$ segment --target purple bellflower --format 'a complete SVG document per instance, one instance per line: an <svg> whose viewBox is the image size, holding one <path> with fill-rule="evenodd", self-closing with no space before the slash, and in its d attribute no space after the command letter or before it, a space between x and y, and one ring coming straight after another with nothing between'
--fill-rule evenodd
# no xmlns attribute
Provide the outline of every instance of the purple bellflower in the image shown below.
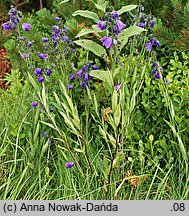
<svg viewBox="0 0 189 216"><path fill-rule="evenodd" d="M23 23L22 25L22 29L26 31L30 31L32 27L32 25L27 23Z"/></svg>
<svg viewBox="0 0 189 216"><path fill-rule="evenodd" d="M113 39L110 37L104 36L101 40L103 44L103 47L104 45L107 49L112 47L112 45Z"/></svg>
<svg viewBox="0 0 189 216"><path fill-rule="evenodd" d="M37 101L33 101L31 105L33 105L31 106L35 108L38 104L38 102Z"/></svg>
<svg viewBox="0 0 189 216"><path fill-rule="evenodd" d="M70 162L66 162L65 167L66 165L66 168L70 169L71 168L75 165L74 164L71 160Z"/></svg>
<svg viewBox="0 0 189 216"><path fill-rule="evenodd" d="M97 26L101 31L102 29L102 31L106 29L108 25L106 21L103 21L99 20Z"/></svg>

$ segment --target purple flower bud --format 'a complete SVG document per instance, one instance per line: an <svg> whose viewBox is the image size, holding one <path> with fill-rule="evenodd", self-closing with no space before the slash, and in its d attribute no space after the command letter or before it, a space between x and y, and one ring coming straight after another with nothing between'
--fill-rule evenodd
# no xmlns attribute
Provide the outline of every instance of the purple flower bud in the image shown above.
<svg viewBox="0 0 189 216"><path fill-rule="evenodd" d="M57 42L56 40L53 44L53 48L56 48L57 44Z"/></svg>
<svg viewBox="0 0 189 216"><path fill-rule="evenodd" d="M73 85L72 84L68 84L67 86L68 90L69 90L73 88Z"/></svg>
<svg viewBox="0 0 189 216"><path fill-rule="evenodd" d="M108 25L106 21L103 21L99 20L97 26L101 31L102 29L102 31L106 29Z"/></svg>
<svg viewBox="0 0 189 216"><path fill-rule="evenodd" d="M156 79L160 79L161 77L160 73L157 73L155 76Z"/></svg>
<svg viewBox="0 0 189 216"><path fill-rule="evenodd" d="M47 134L47 132L44 132L42 135L43 139Z"/></svg>
<svg viewBox="0 0 189 216"><path fill-rule="evenodd" d="M38 55L40 59L44 60L48 58L47 54L39 53Z"/></svg>
<svg viewBox="0 0 189 216"><path fill-rule="evenodd" d="M152 46L151 42L149 42L145 44L146 49L147 51L151 51L152 50Z"/></svg>
<svg viewBox="0 0 189 216"><path fill-rule="evenodd" d="M154 63L153 61L152 67L157 67L158 65L156 60Z"/></svg>
<svg viewBox="0 0 189 216"><path fill-rule="evenodd" d="M69 49L74 53L78 52L77 51L76 49L72 48Z"/></svg>
<svg viewBox="0 0 189 216"><path fill-rule="evenodd" d="M46 75L49 76L52 74L52 70L51 69L47 69L47 71Z"/></svg>
<svg viewBox="0 0 189 216"><path fill-rule="evenodd" d="M27 49L28 48L32 46L32 42L30 41L28 41L26 45Z"/></svg>
<svg viewBox="0 0 189 216"><path fill-rule="evenodd" d="M60 21L60 18L59 17L55 17L54 20L56 21Z"/></svg>
<svg viewBox="0 0 189 216"><path fill-rule="evenodd" d="M40 68L36 68L34 72L38 77L42 72L42 69Z"/></svg>
<svg viewBox="0 0 189 216"><path fill-rule="evenodd" d="M18 39L22 41L26 39L22 36L19 36Z"/></svg>
<svg viewBox="0 0 189 216"><path fill-rule="evenodd" d="M72 82L75 78L75 74L70 74L69 80L70 79Z"/></svg>
<svg viewBox="0 0 189 216"><path fill-rule="evenodd" d="M32 25L27 23L23 23L22 25L22 29L26 31L30 31L30 30L32 27Z"/></svg>
<svg viewBox="0 0 189 216"><path fill-rule="evenodd" d="M80 85L82 88L86 89L87 85L87 83L85 82L81 82Z"/></svg>
<svg viewBox="0 0 189 216"><path fill-rule="evenodd" d="M83 71L82 69L76 73L79 77L82 77Z"/></svg>
<svg viewBox="0 0 189 216"><path fill-rule="evenodd" d="M100 68L96 65L93 65L92 68L94 70L98 70Z"/></svg>
<svg viewBox="0 0 189 216"><path fill-rule="evenodd" d="M51 106L49 109L50 112L54 112L54 110Z"/></svg>
<svg viewBox="0 0 189 216"><path fill-rule="evenodd" d="M155 24L155 21L154 20L150 20L150 28L153 28Z"/></svg>
<svg viewBox="0 0 189 216"><path fill-rule="evenodd" d="M65 26L63 27L67 30L69 30L71 29L67 26Z"/></svg>
<svg viewBox="0 0 189 216"><path fill-rule="evenodd" d="M115 84L115 89L118 91L121 87L121 85L119 84Z"/></svg>
<svg viewBox="0 0 189 216"><path fill-rule="evenodd" d="M53 63L52 62L52 67L55 68L56 68L56 65Z"/></svg>
<svg viewBox="0 0 189 216"><path fill-rule="evenodd" d="M71 160L70 162L66 162L65 166L69 169L73 167L74 165L74 164Z"/></svg>
<svg viewBox="0 0 189 216"><path fill-rule="evenodd" d="M138 25L139 27L144 28L146 27L146 23L143 23L139 22Z"/></svg>
<svg viewBox="0 0 189 216"><path fill-rule="evenodd" d="M85 75L84 73L84 80L87 81L89 80L89 76L87 72Z"/></svg>
<svg viewBox="0 0 189 216"><path fill-rule="evenodd" d="M156 44L156 39L154 38L153 37L150 41L152 45Z"/></svg>
<svg viewBox="0 0 189 216"><path fill-rule="evenodd" d="M39 76L37 79L39 83L42 83L44 81L44 77L43 76Z"/></svg>
<svg viewBox="0 0 189 216"><path fill-rule="evenodd" d="M38 104L38 102L37 101L33 101L31 105L33 105L31 106L35 108Z"/></svg>
<svg viewBox="0 0 189 216"><path fill-rule="evenodd" d="M42 38L42 42L47 42L48 40L48 38L44 37Z"/></svg>
<svg viewBox="0 0 189 216"><path fill-rule="evenodd" d="M71 41L68 36L63 36L63 40L68 43Z"/></svg>
<svg viewBox="0 0 189 216"><path fill-rule="evenodd" d="M154 74L158 73L157 72L157 69L155 69L157 68L153 69L151 73Z"/></svg>
<svg viewBox="0 0 189 216"><path fill-rule="evenodd" d="M29 58L30 54L29 56L29 53L23 53L22 57L23 55L23 59Z"/></svg>
<svg viewBox="0 0 189 216"><path fill-rule="evenodd" d="M49 109L50 112L54 112L54 110L51 106Z"/></svg>
<svg viewBox="0 0 189 216"><path fill-rule="evenodd" d="M160 41L156 41L155 45L156 43L156 47L159 47L160 45Z"/></svg>
<svg viewBox="0 0 189 216"><path fill-rule="evenodd" d="M49 147L51 144L51 139L49 137L48 142Z"/></svg>
<svg viewBox="0 0 189 216"><path fill-rule="evenodd" d="M118 11L112 11L111 16L113 19L118 19L119 17L118 13L116 12Z"/></svg>
<svg viewBox="0 0 189 216"><path fill-rule="evenodd" d="M104 45L107 49L112 47L112 43L113 39L110 37L104 36L101 40L103 44L103 47Z"/></svg>
<svg viewBox="0 0 189 216"><path fill-rule="evenodd" d="M136 22L136 17L134 17L133 20L133 22Z"/></svg>
<svg viewBox="0 0 189 216"><path fill-rule="evenodd" d="M59 26L55 25L52 27L52 31L55 33L59 33L60 31L60 30Z"/></svg>

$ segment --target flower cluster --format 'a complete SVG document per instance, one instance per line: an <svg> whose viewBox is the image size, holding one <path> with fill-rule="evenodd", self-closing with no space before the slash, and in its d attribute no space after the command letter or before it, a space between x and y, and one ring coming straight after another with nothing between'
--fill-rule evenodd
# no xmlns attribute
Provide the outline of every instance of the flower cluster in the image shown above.
<svg viewBox="0 0 189 216"><path fill-rule="evenodd" d="M133 22L137 25L142 28L147 28L145 29L153 28L155 24L156 20L154 16L150 15L146 15L144 12L144 7L140 4L139 3L137 10L137 15L134 17Z"/></svg>
<svg viewBox="0 0 189 216"><path fill-rule="evenodd" d="M126 28L126 24L123 23L119 17L117 11L113 11L109 13L106 13L104 16L104 20L99 20L97 26L101 31L105 31L103 30L110 28L111 36L111 37L104 36L101 40L103 47L104 45L107 49L110 48L111 48L113 43L116 45L118 44L117 37L118 33L119 35L123 29Z"/></svg>
<svg viewBox="0 0 189 216"><path fill-rule="evenodd" d="M2 25L5 31L6 30L14 30L17 24L18 23L20 22L20 18L22 18L22 16L20 12L16 9L12 7L8 13L9 17L10 15L10 20L7 22L2 24Z"/></svg>
<svg viewBox="0 0 189 216"><path fill-rule="evenodd" d="M158 62L156 61L154 62L153 62L152 66L153 68L152 73L156 79L160 79L161 78L162 68L163 67L160 67Z"/></svg>
<svg viewBox="0 0 189 216"><path fill-rule="evenodd" d="M146 49L147 51L151 51L153 48L154 47L159 47L160 46L160 42L158 40L157 41L155 37L154 39L152 35L148 35L148 38L151 40L149 42L145 44Z"/></svg>
<svg viewBox="0 0 189 216"><path fill-rule="evenodd" d="M52 70L48 68L44 67L42 68L35 68L34 72L37 77L38 82L41 83L43 82L45 78L44 75L49 76L51 76L52 72Z"/></svg>
<svg viewBox="0 0 189 216"><path fill-rule="evenodd" d="M78 72L70 74L69 80L72 81L74 81L76 78L80 80L80 85L83 89L87 89L86 88L89 82L92 78L89 74L89 72L91 69L96 70L98 70L98 66L93 64L88 63L88 64L82 67ZM67 88L70 89L74 88L73 87L73 85L72 84L68 84Z"/></svg>

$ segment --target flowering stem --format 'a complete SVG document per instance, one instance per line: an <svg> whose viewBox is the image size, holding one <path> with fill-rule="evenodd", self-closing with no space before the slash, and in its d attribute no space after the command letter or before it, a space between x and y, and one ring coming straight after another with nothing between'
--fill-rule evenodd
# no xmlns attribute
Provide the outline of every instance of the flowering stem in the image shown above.
<svg viewBox="0 0 189 216"><path fill-rule="evenodd" d="M115 150L113 154L110 166L110 169L108 175L108 182L107 197L108 197L110 192L111 182L111 176L113 168L113 164L116 157L119 145L119 140L118 131L118 127L116 127L116 143Z"/></svg>

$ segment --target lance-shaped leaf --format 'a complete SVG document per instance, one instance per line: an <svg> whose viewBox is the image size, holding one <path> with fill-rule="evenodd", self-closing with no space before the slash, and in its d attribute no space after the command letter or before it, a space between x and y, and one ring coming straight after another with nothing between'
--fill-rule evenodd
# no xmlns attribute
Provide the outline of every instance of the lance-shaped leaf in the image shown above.
<svg viewBox="0 0 189 216"><path fill-rule="evenodd" d="M82 40L78 40L73 42L80 46L84 48L85 49L89 50L95 54L96 55L103 58L107 56L106 51L102 46L91 40L88 40L84 39Z"/></svg>
<svg viewBox="0 0 189 216"><path fill-rule="evenodd" d="M101 4L96 4L95 2L95 7L100 10L104 12L105 13L106 12L107 2L107 0L105 3Z"/></svg>
<svg viewBox="0 0 189 216"><path fill-rule="evenodd" d="M89 34L94 33L97 35L100 35L97 33L101 32L104 32L104 30L100 30L97 26L98 25L92 25L92 29L82 29L76 36L76 38Z"/></svg>
<svg viewBox="0 0 189 216"><path fill-rule="evenodd" d="M70 0L65 0L61 2L60 1L59 5L63 4L69 1Z"/></svg>
<svg viewBox="0 0 189 216"><path fill-rule="evenodd" d="M78 15L83 17L91 19L96 23L100 20L100 19L96 13L94 12L93 12L86 10L79 10L75 11L72 15L73 16L78 16Z"/></svg>
<svg viewBox="0 0 189 216"><path fill-rule="evenodd" d="M130 11L136 8L138 6L136 5L127 5L129 6L124 6L119 10L117 11L119 15L120 15L125 12Z"/></svg>
<svg viewBox="0 0 189 216"><path fill-rule="evenodd" d="M121 43L120 51L124 46L125 46L128 40L128 38L134 35L140 34L141 32L146 31L145 29L137 26L131 26L127 28L123 30L121 30L123 31L119 34L118 39Z"/></svg>
<svg viewBox="0 0 189 216"><path fill-rule="evenodd" d="M114 84L113 83L113 79L110 71L96 70L91 70L89 73L90 75L96 78L108 83L111 88L112 88Z"/></svg>

